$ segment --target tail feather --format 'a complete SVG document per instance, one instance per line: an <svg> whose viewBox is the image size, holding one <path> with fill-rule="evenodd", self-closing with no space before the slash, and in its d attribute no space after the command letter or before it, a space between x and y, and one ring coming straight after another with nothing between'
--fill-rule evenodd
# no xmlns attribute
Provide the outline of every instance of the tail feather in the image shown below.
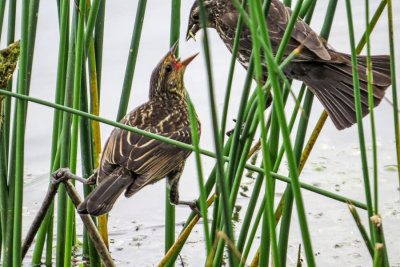
<svg viewBox="0 0 400 267"><path fill-rule="evenodd" d="M83 214L89 214L97 216L107 213L111 210L114 204L117 199L125 189L129 187L133 181L132 176L127 174L119 174L118 176L114 175L115 176L111 175L102 181L95 190L92 191L86 198L78 207L78 213Z"/></svg>
<svg viewBox="0 0 400 267"><path fill-rule="evenodd" d="M341 54L350 61L344 63L323 63L309 62L311 63L302 62L298 64L291 64L294 68L291 69L292 73L301 73L303 74L293 77L304 82L317 97L321 102L335 125L340 130L349 127L356 122L356 117L354 99L353 79L351 62L349 55ZM378 105L384 96L386 89L391 85L390 70L390 58L387 56L371 56L372 65L374 106ZM366 66L366 56L358 56L358 63L360 97L363 117L369 113L368 88ZM296 68L301 68L301 70L296 70Z"/></svg>

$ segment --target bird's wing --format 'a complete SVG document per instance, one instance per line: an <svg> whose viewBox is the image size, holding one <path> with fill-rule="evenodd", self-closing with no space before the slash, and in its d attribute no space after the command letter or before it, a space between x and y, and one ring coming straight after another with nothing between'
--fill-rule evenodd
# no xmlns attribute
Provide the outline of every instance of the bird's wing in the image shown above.
<svg viewBox="0 0 400 267"><path fill-rule="evenodd" d="M299 18L298 18L291 35L286 51L290 53L295 48L302 44L310 51L321 59L324 60L330 60L331 58L330 54L327 48L326 42L314 31L313 31L309 25ZM279 45L286 29L292 12L280 0L272 0L267 19L268 27L272 45L276 42ZM300 59L308 59L310 56L308 51L302 51L297 58Z"/></svg>
<svg viewBox="0 0 400 267"><path fill-rule="evenodd" d="M189 155L191 151L179 148L179 147L132 132L118 128L115 128L108 140L104 150L101 165L105 175L110 172L106 170L121 166L136 174L135 182L135 186L141 187L165 176L181 164ZM122 120L122 122L165 137L186 143L191 145L191 133L189 125L180 125L179 120L176 127L176 119L181 115L178 111L174 113L162 112L158 114L158 123L152 123L147 126L145 117L149 115L145 110L137 109ZM101 183L102 177L100 174L98 178L98 183Z"/></svg>
<svg viewBox="0 0 400 267"><path fill-rule="evenodd" d="M317 59L326 60L331 60L331 56L327 48L326 42L301 19L297 19L297 20L286 48L284 55L287 56L295 49L302 45L304 46L301 52L293 61L315 60ZM276 53L280 45L291 15L291 10L278 0L272 0L267 19L267 23L272 50ZM232 9L230 12L226 12L220 19L221 23L217 24L219 35L225 35L220 37L225 41L231 51L233 47L229 47L233 44L239 13L236 9ZM250 28L244 23L240 40L239 56L249 57L252 50L252 40ZM240 60L244 62L247 60Z"/></svg>

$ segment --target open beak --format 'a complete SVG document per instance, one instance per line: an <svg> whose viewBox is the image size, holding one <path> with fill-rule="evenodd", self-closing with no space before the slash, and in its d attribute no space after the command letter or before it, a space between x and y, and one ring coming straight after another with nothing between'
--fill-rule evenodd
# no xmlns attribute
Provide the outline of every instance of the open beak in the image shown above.
<svg viewBox="0 0 400 267"><path fill-rule="evenodd" d="M174 65L175 65L177 69L181 69L184 70L189 64L199 53L197 53L192 56L186 59L182 62L181 62L180 58L175 59Z"/></svg>
<svg viewBox="0 0 400 267"><path fill-rule="evenodd" d="M186 41L190 40L191 38L195 41L196 41L195 36L197 32L199 29L198 25L196 24L189 24L188 29L186 36Z"/></svg>
<svg viewBox="0 0 400 267"><path fill-rule="evenodd" d="M199 53L197 53L184 60L181 64L186 67Z"/></svg>

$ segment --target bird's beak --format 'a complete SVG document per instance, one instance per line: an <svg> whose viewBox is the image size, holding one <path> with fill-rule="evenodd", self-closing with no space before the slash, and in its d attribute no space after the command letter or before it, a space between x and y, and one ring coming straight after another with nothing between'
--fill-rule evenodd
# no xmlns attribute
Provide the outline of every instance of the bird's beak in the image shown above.
<svg viewBox="0 0 400 267"><path fill-rule="evenodd" d="M197 53L184 60L181 64L186 67L199 53Z"/></svg>
<svg viewBox="0 0 400 267"><path fill-rule="evenodd" d="M170 49L170 53L173 57L175 54L176 50L178 46L179 40L177 40Z"/></svg>
<svg viewBox="0 0 400 267"><path fill-rule="evenodd" d="M197 32L199 29L198 25L196 24L189 24L186 37L186 41L190 40L191 38L195 41L196 41L195 36Z"/></svg>

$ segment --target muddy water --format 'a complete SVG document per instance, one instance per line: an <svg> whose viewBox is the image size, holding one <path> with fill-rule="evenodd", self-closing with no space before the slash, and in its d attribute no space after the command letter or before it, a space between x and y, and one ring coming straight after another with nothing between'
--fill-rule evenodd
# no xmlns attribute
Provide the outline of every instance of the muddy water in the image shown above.
<svg viewBox="0 0 400 267"><path fill-rule="evenodd" d="M165 183L161 182L144 189L130 199L120 198L110 215L109 225L112 255L118 266L156 266L164 252L164 207ZM310 192L303 191L304 198L316 260L319 266L371 266L371 260L345 205ZM329 118L301 176L302 181L356 200L365 202L356 126L338 133ZM101 97L101 116L112 119L116 117L117 110L136 9L136 1L107 1ZM379 209L382 216L392 266L400 266L399 242L400 224L399 181L396 177L396 164L391 105L385 101L375 110L379 155ZM26 140L26 179L24 205L24 224L27 229L46 191L49 168L52 112L49 108L30 104ZM168 49L170 1L148 1L146 14L129 109L146 102L151 71ZM58 46L57 11L55 1L41 6L33 71L31 95L50 101L54 99ZM205 80L204 62L201 54L188 68L185 78L186 86L193 100L203 125L202 148L213 150L208 100L208 91ZM229 53L214 31L210 30L211 44L218 109L222 109L223 99L230 57ZM186 266L201 266L204 260L203 226L198 224L181 254L181 261ZM349 51L345 6L340 0L330 39L332 46L341 51ZM190 157L181 181L181 199L192 200L198 196L197 180L194 159ZM373 35L372 54L389 54L387 31L383 20L378 25ZM229 118L235 118L245 73L239 65L235 73ZM294 266L298 245L301 241L296 214L293 214L288 264ZM353 1L356 40L360 38L364 27L363 1ZM182 36L180 52L184 58L202 50L200 42L184 42ZM321 28L327 1L319 1L312 24L317 31ZM180 231L189 211L186 207L177 207L176 212L176 233ZM185 35L187 18L192 1L182 1L182 15L181 36ZM322 106L315 100L310 123L314 125L322 111ZM203 156L202 161L205 174L212 168L215 161ZM111 126L101 125L103 144L112 129ZM244 191L237 201L244 208L248 200ZM286 185L278 182L277 201ZM394 14L400 14L400 2L394 1ZM395 18L395 33L400 31L400 17ZM367 220L366 212L359 211L365 225ZM245 177L244 182L252 189L252 180ZM370 136L367 132L367 147L371 146ZM372 1L372 11L380 1ZM239 214L239 223L243 217L245 208ZM287 170L283 166L280 173L287 174ZM364 121L366 128L369 124L368 116ZM235 126L230 120L227 128ZM391 89L386 95L391 100ZM395 42L400 43L399 33Z"/></svg>

